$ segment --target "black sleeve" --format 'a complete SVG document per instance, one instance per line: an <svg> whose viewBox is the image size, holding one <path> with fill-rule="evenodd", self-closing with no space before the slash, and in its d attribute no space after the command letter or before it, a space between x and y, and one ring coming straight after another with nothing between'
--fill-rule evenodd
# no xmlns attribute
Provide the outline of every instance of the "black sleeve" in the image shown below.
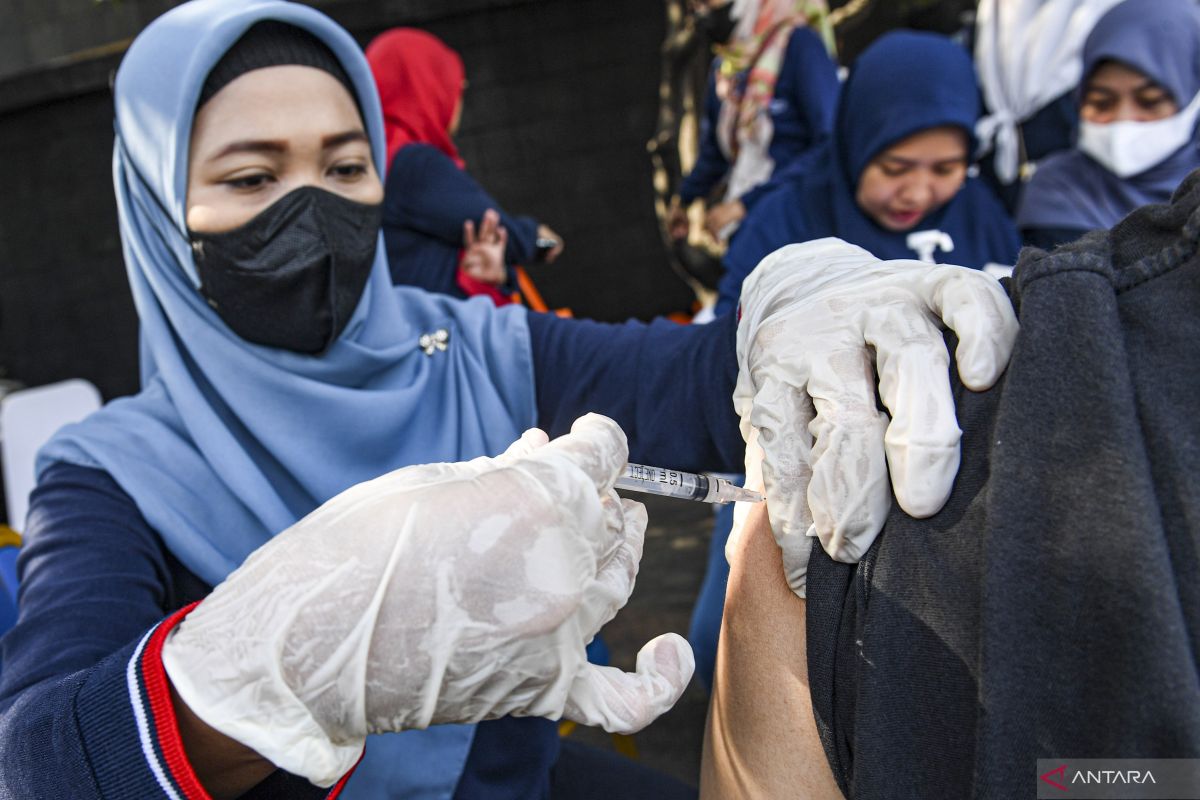
<svg viewBox="0 0 1200 800"><path fill-rule="evenodd" d="M741 471L744 448L731 398L737 375L735 345L736 315L727 315L707 325L680 325L664 320L610 324L531 313L529 323L533 353L539 423L552 437L566 432L577 417L592 410L617 420L629 438L630 461L687 470Z"/></svg>

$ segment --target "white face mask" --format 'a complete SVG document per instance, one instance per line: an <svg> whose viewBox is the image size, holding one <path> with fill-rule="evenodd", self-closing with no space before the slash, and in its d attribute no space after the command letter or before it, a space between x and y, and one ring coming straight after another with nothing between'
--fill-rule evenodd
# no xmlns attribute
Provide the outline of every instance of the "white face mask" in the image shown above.
<svg viewBox="0 0 1200 800"><path fill-rule="evenodd" d="M1200 92L1186 107L1174 115L1155 121L1121 121L1102 124L1080 121L1077 147L1119 177L1125 178L1142 173L1161 162L1192 140L1197 119L1200 114Z"/></svg>

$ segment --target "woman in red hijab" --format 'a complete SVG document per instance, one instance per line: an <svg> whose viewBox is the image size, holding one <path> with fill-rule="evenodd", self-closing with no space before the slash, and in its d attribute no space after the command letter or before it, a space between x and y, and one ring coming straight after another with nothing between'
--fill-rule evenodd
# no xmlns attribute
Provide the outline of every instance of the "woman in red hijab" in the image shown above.
<svg viewBox="0 0 1200 800"><path fill-rule="evenodd" d="M485 294L501 305L515 288L514 268L519 264L554 260L563 248L562 238L530 216L509 216L466 171L453 139L461 117L465 72L460 55L431 33L411 28L395 28L381 34L365 49L380 95L385 123L389 167L385 184L383 229L393 281L457 296Z"/></svg>

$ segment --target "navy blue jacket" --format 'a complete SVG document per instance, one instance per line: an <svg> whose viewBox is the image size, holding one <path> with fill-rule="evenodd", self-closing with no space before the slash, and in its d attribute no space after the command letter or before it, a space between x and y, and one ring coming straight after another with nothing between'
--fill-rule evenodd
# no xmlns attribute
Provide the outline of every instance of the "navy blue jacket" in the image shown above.
<svg viewBox="0 0 1200 800"><path fill-rule="evenodd" d="M165 797L164 781L181 797L203 797L179 741L160 656L162 641L189 603L203 599L211 589L174 558L125 492L102 470L59 464L47 471L31 498L27 529L29 543L21 555L21 614L17 625L0 643L0 798L110 798ZM632 460L681 468L740 469L743 446L730 399L737 373L733 319L688 328L664 321L615 325L529 314L540 425L552 435L562 434L579 414L595 410L617 419L629 436ZM545 798L559 745L554 723L534 717L481 723L459 787L459 797ZM298 777L278 772L246 796L256 798L334 796Z"/></svg>
<svg viewBox="0 0 1200 800"><path fill-rule="evenodd" d="M839 85L836 68L819 36L806 26L794 30L790 38L769 109L774 131L768 151L778 172L826 138L831 131ZM709 77L700 134L701 148L691 172L683 180L678 194L685 205L709 194L728 172L731 166L720 149L717 133L721 102L716 93L716 72L721 60L715 59ZM748 209L762 193L762 187L758 187L740 198Z"/></svg>
<svg viewBox="0 0 1200 800"><path fill-rule="evenodd" d="M456 281L459 258L462 249L464 220L473 220L477 227L486 209L495 209L508 233L505 261L510 268L509 289L515 282L510 269L518 264L532 264L536 255L537 220L526 216L510 216L472 177L436 148L423 144L410 144L400 149L391 163L385 182L382 228L393 283L416 286L431 291L458 297L466 296Z"/></svg>

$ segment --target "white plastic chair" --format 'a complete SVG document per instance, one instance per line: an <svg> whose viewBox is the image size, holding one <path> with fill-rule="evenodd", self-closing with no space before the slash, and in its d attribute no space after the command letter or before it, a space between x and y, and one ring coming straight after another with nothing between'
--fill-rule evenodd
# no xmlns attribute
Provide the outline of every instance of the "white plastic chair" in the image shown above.
<svg viewBox="0 0 1200 800"><path fill-rule="evenodd" d="M9 526L18 532L23 531L30 493L35 485L34 465L36 453L58 429L67 424L79 421L101 406L101 398L96 387L84 379L71 379L61 382L13 392L0 399L0 461L2 465Z"/></svg>

